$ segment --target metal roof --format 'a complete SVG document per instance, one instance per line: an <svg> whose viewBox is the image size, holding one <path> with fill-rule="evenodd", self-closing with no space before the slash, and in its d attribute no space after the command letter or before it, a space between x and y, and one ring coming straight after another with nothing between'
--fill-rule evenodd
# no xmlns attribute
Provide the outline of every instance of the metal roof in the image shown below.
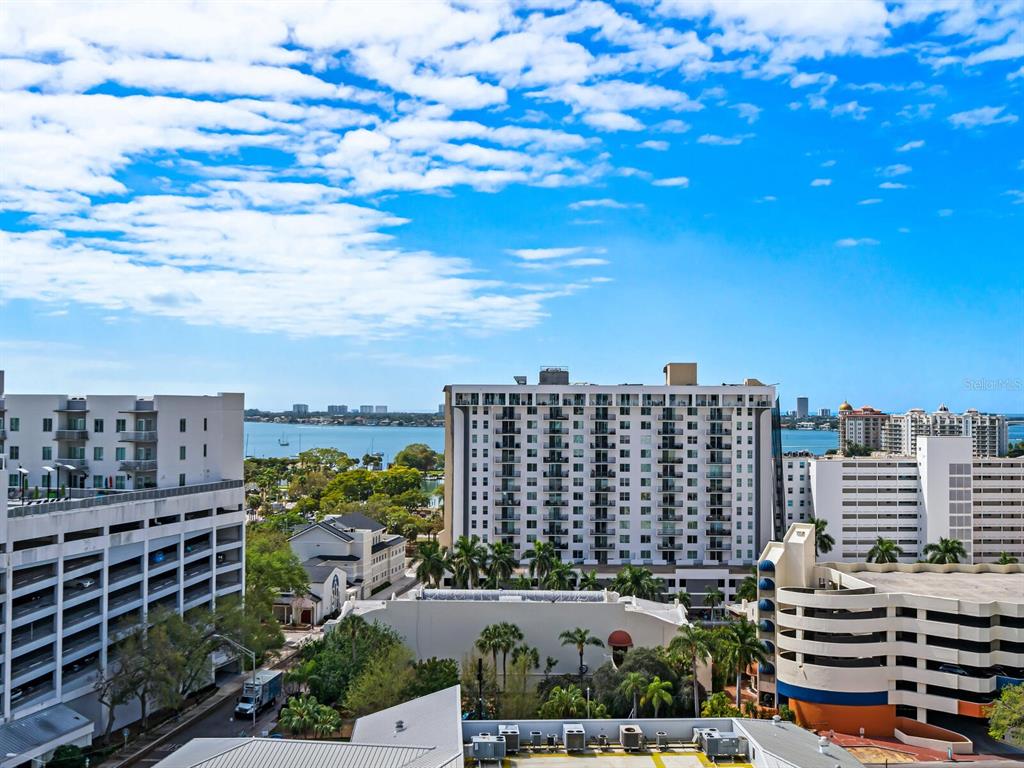
<svg viewBox="0 0 1024 768"><path fill-rule="evenodd" d="M324 521L315 523L303 528L289 537L289 540L294 539L313 529L321 529L345 541L350 542L354 541L353 537L333 525L328 521Z"/></svg>
<svg viewBox="0 0 1024 768"><path fill-rule="evenodd" d="M830 743L823 752L819 751L818 736L792 723L783 721L778 723L768 720L746 719L735 719L734 726L739 733L748 735L755 748L778 758L774 763L763 761L765 765L792 766L796 768L863 768L864 764L850 753L838 745Z"/></svg>
<svg viewBox="0 0 1024 768"><path fill-rule="evenodd" d="M329 522L350 528L362 530L380 530L385 528L385 525L361 513L351 513L339 517L329 518Z"/></svg>
<svg viewBox="0 0 1024 768"><path fill-rule="evenodd" d="M155 768L308 768L312 766L329 766L333 768L404 768L420 757L432 751L432 747L355 744L351 743L261 738L247 739L201 738L193 740L157 764Z"/></svg>
<svg viewBox="0 0 1024 768"><path fill-rule="evenodd" d="M91 734L93 727L93 722L64 704L57 704L36 713L0 726L0 765L7 765L4 755L13 754L21 757L11 759L23 762L36 751L49 745L57 739L61 743L77 732L82 731Z"/></svg>

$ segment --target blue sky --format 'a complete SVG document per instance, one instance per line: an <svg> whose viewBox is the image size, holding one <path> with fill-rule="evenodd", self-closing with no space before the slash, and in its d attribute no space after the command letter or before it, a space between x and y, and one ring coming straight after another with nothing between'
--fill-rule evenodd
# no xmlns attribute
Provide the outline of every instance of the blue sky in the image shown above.
<svg viewBox="0 0 1024 768"><path fill-rule="evenodd" d="M561 1L549 3L121 4L113 24L110 6L7 4L0 28L0 357L11 391L245 392L252 406L379 402L418 410L436 407L444 383L506 381L546 364L569 365L574 381L656 383L667 360L698 360L704 384L754 377L779 384L784 409L805 393L814 409L849 401L889 409L938 406L1024 412L1024 123L1024 4L1016 2L924 0L912 3L667 0L627 4Z"/></svg>

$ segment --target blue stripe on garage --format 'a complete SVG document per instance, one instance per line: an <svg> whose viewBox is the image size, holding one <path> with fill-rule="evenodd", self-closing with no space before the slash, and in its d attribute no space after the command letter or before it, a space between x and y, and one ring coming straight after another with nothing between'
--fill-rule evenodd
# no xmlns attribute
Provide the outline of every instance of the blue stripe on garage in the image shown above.
<svg viewBox="0 0 1024 768"><path fill-rule="evenodd" d="M806 688L786 683L781 680L777 680L777 693L787 697L811 703L859 706L883 705L888 703L887 691L875 692L837 692Z"/></svg>

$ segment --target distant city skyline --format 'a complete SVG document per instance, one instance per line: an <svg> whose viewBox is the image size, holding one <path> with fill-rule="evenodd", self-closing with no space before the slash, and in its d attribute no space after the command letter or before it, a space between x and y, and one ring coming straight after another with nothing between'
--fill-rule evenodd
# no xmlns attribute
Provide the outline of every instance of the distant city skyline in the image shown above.
<svg viewBox="0 0 1024 768"><path fill-rule="evenodd" d="M1024 271L1014 268L1024 213L1024 80L1016 3L807 2L794 14L773 2L658 3L623 6L569 1L551 4L454 6L443 3L361 4L357 19L349 4L161 4L133 7L113 27L104 6L73 2L41 15L35 3L8 3L0 116L1 363L16 391L121 390L168 392L245 391L249 405L284 410L292 401L386 403L397 409L433 410L444 384L505 381L549 363L565 363L582 380L655 382L665 360L697 360L705 383L756 378L778 384L787 411L805 394L813 411L843 401L899 411L913 406L1024 412Z"/></svg>

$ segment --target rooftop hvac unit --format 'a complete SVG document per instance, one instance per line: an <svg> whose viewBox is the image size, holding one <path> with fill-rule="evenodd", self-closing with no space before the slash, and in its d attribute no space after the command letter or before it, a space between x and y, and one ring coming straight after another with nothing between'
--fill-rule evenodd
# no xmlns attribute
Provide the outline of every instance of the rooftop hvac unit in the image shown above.
<svg viewBox="0 0 1024 768"><path fill-rule="evenodd" d="M581 723L563 723L563 742L567 753L580 752L584 751L586 747L586 738L585 731Z"/></svg>
<svg viewBox="0 0 1024 768"><path fill-rule="evenodd" d="M479 761L500 761L504 759L506 755L506 746L504 737L500 735L484 734L472 737L472 756Z"/></svg>
<svg viewBox="0 0 1024 768"><path fill-rule="evenodd" d="M498 727L498 735L504 737L505 743L505 748L507 753L512 754L518 753L520 749L520 743L519 728L518 724L500 724Z"/></svg>
<svg viewBox="0 0 1024 768"><path fill-rule="evenodd" d="M722 733L717 728L694 728L694 740L708 758L733 757L746 757L748 752L746 739L732 732Z"/></svg>
<svg viewBox="0 0 1024 768"><path fill-rule="evenodd" d="M643 733L639 726L631 724L621 724L619 727L619 741L621 745L626 751L639 750L642 748L642 743Z"/></svg>

